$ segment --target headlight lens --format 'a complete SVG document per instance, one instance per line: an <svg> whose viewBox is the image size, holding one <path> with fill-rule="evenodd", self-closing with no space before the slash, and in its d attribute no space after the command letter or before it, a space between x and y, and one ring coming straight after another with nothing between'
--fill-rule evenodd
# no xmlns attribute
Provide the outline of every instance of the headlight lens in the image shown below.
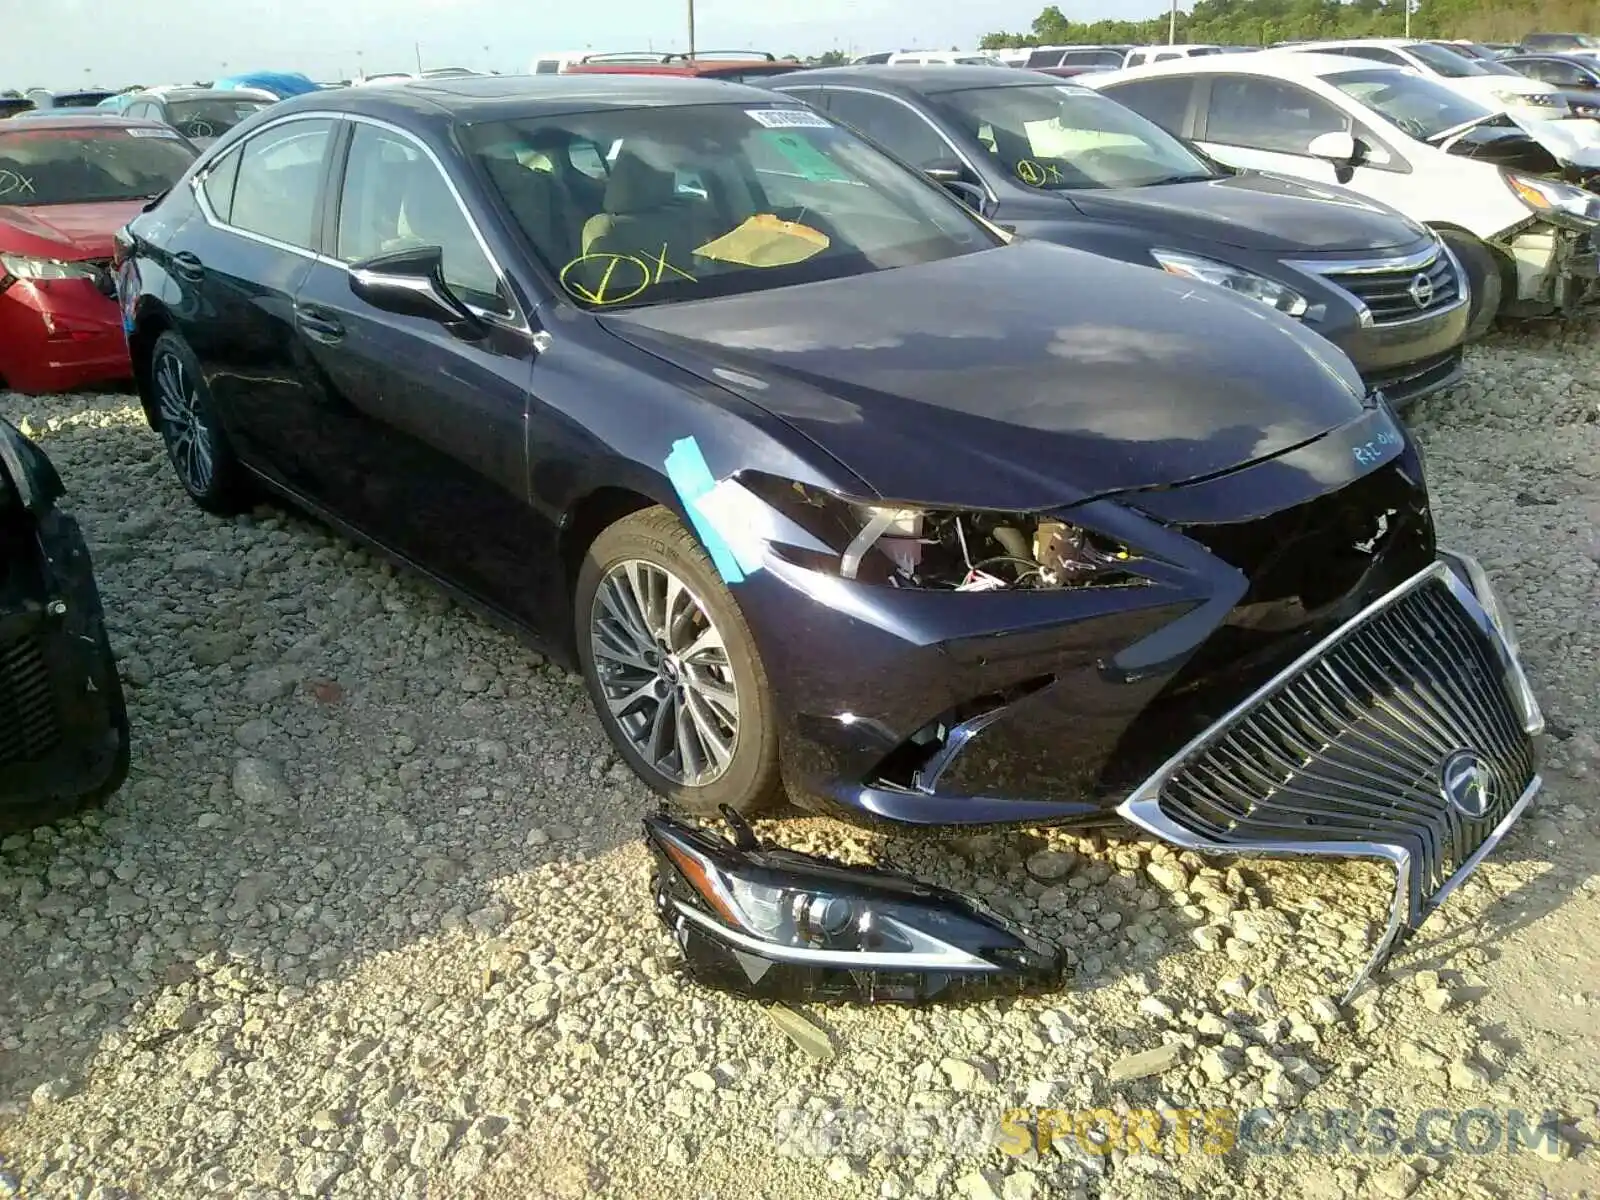
<svg viewBox="0 0 1600 1200"><path fill-rule="evenodd" d="M77 279L97 279L99 269L92 264L60 261L51 259L0 253L0 270L11 278L31 281Z"/></svg>
<svg viewBox="0 0 1600 1200"><path fill-rule="evenodd" d="M903 588L968 591L1134 585L1148 582L1130 571L1138 558L1130 548L1050 514L939 510L854 499L757 472L742 472L737 481L829 550L775 544L772 549L788 561L845 578Z"/></svg>
<svg viewBox="0 0 1600 1200"><path fill-rule="evenodd" d="M1504 176L1509 187L1531 210L1544 214L1571 217L1587 222L1600 223L1600 197L1582 188L1556 181L1506 171Z"/></svg>
<svg viewBox="0 0 1600 1200"><path fill-rule="evenodd" d="M663 814L645 818L646 839L656 862L656 910L683 948L690 970L704 982L761 995L912 1002L933 997L958 979L990 984L1010 977L1052 977L1059 969L1060 955L1026 930L980 908L959 895L899 875L761 845L739 824L747 841L735 845Z"/></svg>
<svg viewBox="0 0 1600 1200"><path fill-rule="evenodd" d="M1304 315L1309 306L1305 297L1277 281L1233 265L1175 250L1158 248L1151 251L1152 257L1168 273L1220 286L1265 304L1289 316L1298 317Z"/></svg>

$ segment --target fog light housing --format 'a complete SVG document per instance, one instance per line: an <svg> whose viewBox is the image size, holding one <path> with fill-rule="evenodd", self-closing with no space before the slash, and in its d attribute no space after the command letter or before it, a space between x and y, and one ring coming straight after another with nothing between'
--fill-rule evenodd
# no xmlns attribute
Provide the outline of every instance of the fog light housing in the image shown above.
<svg viewBox="0 0 1600 1200"><path fill-rule="evenodd" d="M645 819L646 840L658 863L654 881L656 910L682 948L689 973L702 984L758 998L797 1001L855 1001L909 1004L1055 984L1061 976L1060 954L1027 930L952 892L880 869L851 867L823 858L758 844L742 821L732 817L733 843L660 813Z"/></svg>

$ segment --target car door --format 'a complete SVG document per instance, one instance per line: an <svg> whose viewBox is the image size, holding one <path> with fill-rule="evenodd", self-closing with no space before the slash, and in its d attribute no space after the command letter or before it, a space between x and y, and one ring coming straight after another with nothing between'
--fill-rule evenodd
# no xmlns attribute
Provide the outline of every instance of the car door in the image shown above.
<svg viewBox="0 0 1600 1200"><path fill-rule="evenodd" d="M531 624L548 574L556 568L554 528L537 519L529 505L525 431L533 353L533 338L454 184L436 157L409 133L378 123L353 119L325 229L326 252L310 271L296 297L295 319L302 352L313 365L319 385L306 420L319 448L315 485L318 501L359 530L469 594ZM479 317L479 329L453 329L433 320L381 311L353 294L348 266L386 252L424 245L441 248L445 281Z"/></svg>
<svg viewBox="0 0 1600 1200"><path fill-rule="evenodd" d="M197 355L230 440L246 462L295 490L308 486L308 453L302 421L308 384L293 312L294 297L315 259L320 243L322 193L335 129L332 119L308 117L274 123L210 165L196 180L196 196L205 221L191 223L167 266L184 291L184 301L172 310L177 327Z"/></svg>
<svg viewBox="0 0 1600 1200"><path fill-rule="evenodd" d="M1352 130L1352 120L1337 107L1298 84L1265 76L1213 74L1195 123L1194 140L1210 155L1234 167L1275 172L1330 185L1339 182L1334 164L1313 157L1307 152L1311 141L1322 133Z"/></svg>

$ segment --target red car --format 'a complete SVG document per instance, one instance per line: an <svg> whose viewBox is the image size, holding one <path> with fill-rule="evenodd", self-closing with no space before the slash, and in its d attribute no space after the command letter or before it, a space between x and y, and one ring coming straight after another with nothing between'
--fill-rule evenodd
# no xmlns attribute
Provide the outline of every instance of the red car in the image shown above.
<svg viewBox="0 0 1600 1200"><path fill-rule="evenodd" d="M144 204L176 182L199 153L196 148L171 129L153 122L78 114L0 124L0 386L27 393L60 391L92 383L124 379L131 373L110 264L114 234L140 211Z"/></svg>

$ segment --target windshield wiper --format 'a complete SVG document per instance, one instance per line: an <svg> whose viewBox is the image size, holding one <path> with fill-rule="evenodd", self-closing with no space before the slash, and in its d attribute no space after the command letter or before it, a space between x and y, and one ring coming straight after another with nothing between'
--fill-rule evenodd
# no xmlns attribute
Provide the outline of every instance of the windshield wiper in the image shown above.
<svg viewBox="0 0 1600 1200"><path fill-rule="evenodd" d="M1194 173L1182 175L1176 175L1156 180L1146 186L1157 186L1207 181L1222 177L1208 172L1206 173Z"/></svg>

